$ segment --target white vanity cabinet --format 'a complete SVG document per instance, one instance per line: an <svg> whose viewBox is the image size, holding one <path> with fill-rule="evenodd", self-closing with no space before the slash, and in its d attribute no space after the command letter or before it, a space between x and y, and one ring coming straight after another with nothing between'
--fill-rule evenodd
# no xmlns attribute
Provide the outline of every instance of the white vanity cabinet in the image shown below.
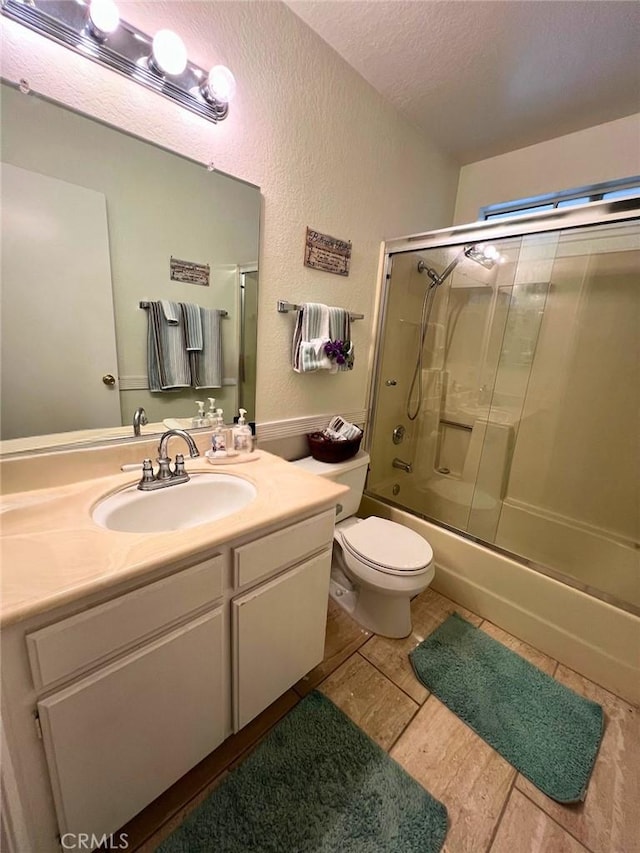
<svg viewBox="0 0 640 853"><path fill-rule="evenodd" d="M324 644L335 508L258 537L249 535L218 547L216 555L192 565L163 566L143 579L131 579L118 588L95 591L86 599L7 627L2 632L3 785L6 791L2 824L3 848L12 853L38 849L38 853L60 853L60 837L110 836L222 743L233 732L242 728L322 660Z"/></svg>
<svg viewBox="0 0 640 853"><path fill-rule="evenodd" d="M79 612L63 607L52 620L45 615L3 631L3 722L13 779L3 770L3 784L8 792L3 805L13 813L3 816L3 847L12 853L60 851L59 835L72 850L79 837L98 838L113 834L211 752L231 734L229 619L224 595L230 574L228 547L219 554L167 575L164 567L144 586L117 594L105 602L98 594Z"/></svg>

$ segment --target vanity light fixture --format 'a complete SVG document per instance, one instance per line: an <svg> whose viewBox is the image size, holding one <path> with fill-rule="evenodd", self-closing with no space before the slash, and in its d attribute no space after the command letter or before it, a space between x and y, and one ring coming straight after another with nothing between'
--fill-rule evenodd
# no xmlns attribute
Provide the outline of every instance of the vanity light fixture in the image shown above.
<svg viewBox="0 0 640 853"><path fill-rule="evenodd" d="M120 18L118 8L113 0L90 0L89 6L87 26L90 33L94 38L100 41L104 41L107 37L117 29L120 22Z"/></svg>
<svg viewBox="0 0 640 853"><path fill-rule="evenodd" d="M236 84L234 76L229 69L221 65L216 65L210 70L206 80L201 87L201 92L204 98L210 102L218 102L227 103L234 97L236 89Z"/></svg>
<svg viewBox="0 0 640 853"><path fill-rule="evenodd" d="M152 54L149 60L151 69L163 74L167 74L173 77L181 75L187 67L188 60L186 48L181 38L171 30L163 29L154 34L152 45Z"/></svg>
<svg viewBox="0 0 640 853"><path fill-rule="evenodd" d="M226 66L216 65L208 72L188 60L186 48L181 38L171 30L161 29L152 38L121 19L114 0L2 0L2 14L96 62L119 73L176 102L188 110L216 123L225 119L236 88L234 76Z"/></svg>

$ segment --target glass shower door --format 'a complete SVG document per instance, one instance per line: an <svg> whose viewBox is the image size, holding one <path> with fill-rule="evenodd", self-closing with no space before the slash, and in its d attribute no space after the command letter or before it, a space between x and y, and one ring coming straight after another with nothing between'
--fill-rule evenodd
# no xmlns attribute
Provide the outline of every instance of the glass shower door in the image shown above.
<svg viewBox="0 0 640 853"><path fill-rule="evenodd" d="M482 268L457 245L393 254L386 296L370 438L372 460L366 493L517 555L541 570L630 609L640 609L640 464L638 443L640 403L640 226L632 221L508 237L495 242L501 261L491 269ZM428 322L421 327L425 295L431 284L458 257L459 261L445 280L434 288ZM413 381L417 365L422 384ZM417 355L423 339L422 366Z"/></svg>
<svg viewBox="0 0 640 853"><path fill-rule="evenodd" d="M592 227L556 232L553 251L549 241L546 247L532 237L524 238L531 255L522 262L523 272L547 267L547 294L528 292L524 306L516 299L509 322L515 328L521 308L525 311L524 321L537 338L521 389L521 413L510 460L510 468L496 531L486 531L486 540L523 557L568 582L632 609L640 608L640 442L640 233L635 223ZM495 389L503 387L521 354L503 348Z"/></svg>

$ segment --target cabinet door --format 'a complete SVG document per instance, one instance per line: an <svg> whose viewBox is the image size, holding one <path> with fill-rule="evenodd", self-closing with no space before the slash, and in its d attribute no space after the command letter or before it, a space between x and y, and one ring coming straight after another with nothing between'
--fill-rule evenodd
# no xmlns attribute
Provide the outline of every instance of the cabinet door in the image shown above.
<svg viewBox="0 0 640 853"><path fill-rule="evenodd" d="M244 726L323 659L331 559L331 548L322 553L232 601L234 696L234 720L236 731Z"/></svg>
<svg viewBox="0 0 640 853"><path fill-rule="evenodd" d="M228 724L227 676L224 669L223 608L197 619L40 702L38 706L58 819L61 833L87 833L99 836L113 833L209 753L226 737Z"/></svg>

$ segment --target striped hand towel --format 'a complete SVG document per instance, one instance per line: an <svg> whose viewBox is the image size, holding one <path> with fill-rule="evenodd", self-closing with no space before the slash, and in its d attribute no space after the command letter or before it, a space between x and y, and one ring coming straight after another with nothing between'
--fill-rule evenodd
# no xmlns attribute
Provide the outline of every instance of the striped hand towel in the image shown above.
<svg viewBox="0 0 640 853"><path fill-rule="evenodd" d="M335 307L329 307L329 332L331 340L339 340L347 343L349 347L345 356L345 360L344 364L336 365L337 370L344 371L353 369L354 363L354 348L351 339L351 321L349 312L344 309Z"/></svg>
<svg viewBox="0 0 640 853"><path fill-rule="evenodd" d="M149 303L148 314L147 358L149 390L157 392L189 387L191 383L191 376L188 358L184 343L184 332L179 304L164 300Z"/></svg>
<svg viewBox="0 0 640 853"><path fill-rule="evenodd" d="M179 303L180 308L184 324L186 349L188 352L195 351L201 351L203 348L203 334L200 308L197 304L189 303Z"/></svg>
<svg viewBox="0 0 640 853"><path fill-rule="evenodd" d="M298 311L292 346L292 363L294 371L300 373L332 368L332 363L324 351L324 346L329 340L329 310L326 305L319 303L303 303Z"/></svg>
<svg viewBox="0 0 640 853"><path fill-rule="evenodd" d="M218 309L214 309L199 307L202 333L202 347L199 351L195 349L189 353L192 371L193 387L198 388L222 388L223 368L222 337L221 317L223 313Z"/></svg>

